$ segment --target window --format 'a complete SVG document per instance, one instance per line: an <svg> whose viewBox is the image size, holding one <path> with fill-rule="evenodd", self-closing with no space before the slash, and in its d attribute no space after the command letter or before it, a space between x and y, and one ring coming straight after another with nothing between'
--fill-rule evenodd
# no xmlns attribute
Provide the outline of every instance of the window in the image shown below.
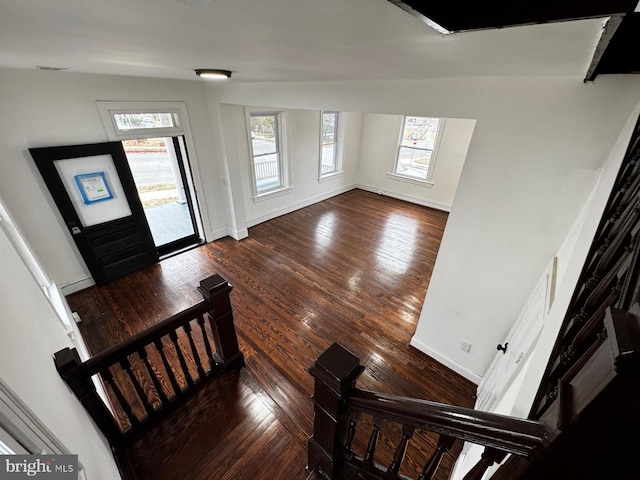
<svg viewBox="0 0 640 480"><path fill-rule="evenodd" d="M288 186L288 170L285 161L286 156L283 150L283 112L260 112L250 111L248 117L248 127L250 138L252 165L252 172L254 183L255 198L271 193L284 191Z"/></svg>
<svg viewBox="0 0 640 480"><path fill-rule="evenodd" d="M162 113L158 112L154 113L139 113L114 113L113 115L117 128L124 131L136 129L151 129L173 127L177 126L177 119L175 113Z"/></svg>
<svg viewBox="0 0 640 480"><path fill-rule="evenodd" d="M144 138L150 136L172 136L184 134L188 130L186 107L183 102L105 102L99 101L97 104L108 134L111 140Z"/></svg>
<svg viewBox="0 0 640 480"><path fill-rule="evenodd" d="M321 141L320 164L320 178L329 175L334 174L338 172L338 122L339 116L338 112L321 112Z"/></svg>
<svg viewBox="0 0 640 480"><path fill-rule="evenodd" d="M435 151L439 135L438 135L442 122L439 118L405 116L400 139L394 173L396 175L419 181L431 181L435 159Z"/></svg>

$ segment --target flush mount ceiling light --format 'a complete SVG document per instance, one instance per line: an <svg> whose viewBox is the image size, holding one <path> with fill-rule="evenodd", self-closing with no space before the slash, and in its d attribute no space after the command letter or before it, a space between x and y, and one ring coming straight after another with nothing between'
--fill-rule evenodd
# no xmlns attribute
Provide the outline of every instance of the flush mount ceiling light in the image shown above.
<svg viewBox="0 0 640 480"><path fill-rule="evenodd" d="M36 66L36 68L40 70L51 71L61 71L68 70L68 68L66 67L62 67L42 66Z"/></svg>
<svg viewBox="0 0 640 480"><path fill-rule="evenodd" d="M195 71L196 75L202 78L210 80L225 80L231 77L232 72L227 70L211 69L196 69Z"/></svg>
<svg viewBox="0 0 640 480"><path fill-rule="evenodd" d="M215 0L173 0L174 2L189 6L202 6L214 3Z"/></svg>

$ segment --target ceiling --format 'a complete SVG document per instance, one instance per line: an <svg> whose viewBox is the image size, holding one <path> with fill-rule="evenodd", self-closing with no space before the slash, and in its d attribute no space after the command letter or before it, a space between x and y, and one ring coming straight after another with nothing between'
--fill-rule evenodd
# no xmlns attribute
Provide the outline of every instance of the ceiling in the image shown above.
<svg viewBox="0 0 640 480"><path fill-rule="evenodd" d="M628 4L628 0L610 0L598 2L609 7L578 17L598 17L572 21L528 25L497 29L475 30L487 27L468 23L479 4L485 11L488 4L475 2L442 2L459 22L453 29L470 28L475 31L443 35L388 0L57 0L0 0L0 67L34 69L38 66L61 68L79 72L185 79L195 79L194 68L219 68L233 71L233 82L296 81L319 81L365 79L423 79L480 76L585 76L599 43L608 10L618 10ZM512 24L514 16L498 17L499 23ZM537 23L541 17L534 17L517 23Z"/></svg>
<svg viewBox="0 0 640 480"><path fill-rule="evenodd" d="M420 0L388 0L414 16L429 24L434 23L445 32L466 32L484 29L490 29L592 18L608 16L610 20L601 36L590 66L585 76L585 80L594 80L599 73L640 73L640 56L636 52L640 39L640 6L637 0L580 0L544 1L536 3L516 3L505 0L490 0L486 2L478 2L474 0L452 0L445 2L439 2Z"/></svg>

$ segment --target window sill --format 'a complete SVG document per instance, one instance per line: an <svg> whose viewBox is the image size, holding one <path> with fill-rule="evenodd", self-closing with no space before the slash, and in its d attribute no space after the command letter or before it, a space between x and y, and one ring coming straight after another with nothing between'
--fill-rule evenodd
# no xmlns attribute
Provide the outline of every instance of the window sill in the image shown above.
<svg viewBox="0 0 640 480"><path fill-rule="evenodd" d="M434 182L427 180L422 180L393 173L387 173L387 176L389 179L396 180L417 185L423 186L428 188L432 188L434 186Z"/></svg>
<svg viewBox="0 0 640 480"><path fill-rule="evenodd" d="M340 171L338 172L334 172L321 176L318 178L318 182L321 183L329 181L338 178L344 177L344 171Z"/></svg>
<svg viewBox="0 0 640 480"><path fill-rule="evenodd" d="M290 193L292 191L292 187L288 186L290 187L285 187L260 194L254 196L253 201L257 203L266 200L279 196Z"/></svg>

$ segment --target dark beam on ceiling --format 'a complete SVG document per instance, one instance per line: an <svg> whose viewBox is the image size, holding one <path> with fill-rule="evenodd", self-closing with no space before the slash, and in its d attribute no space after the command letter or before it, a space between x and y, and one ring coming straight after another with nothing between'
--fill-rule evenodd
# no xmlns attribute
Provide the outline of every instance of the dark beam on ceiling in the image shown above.
<svg viewBox="0 0 640 480"><path fill-rule="evenodd" d="M588 81L594 80L597 75L602 74L621 74L640 73L640 12L627 14L622 21L609 40L607 45L597 62L595 56L590 69L585 80Z"/></svg>
<svg viewBox="0 0 640 480"><path fill-rule="evenodd" d="M489 0L482 2L475 0L442 0L438 1L430 0L388 0L392 3L423 20L428 19L443 27L450 32L456 32L562 21L589 18L604 17L617 14L625 14L633 11L639 0L542 0L538 2L521 2L501 0Z"/></svg>

